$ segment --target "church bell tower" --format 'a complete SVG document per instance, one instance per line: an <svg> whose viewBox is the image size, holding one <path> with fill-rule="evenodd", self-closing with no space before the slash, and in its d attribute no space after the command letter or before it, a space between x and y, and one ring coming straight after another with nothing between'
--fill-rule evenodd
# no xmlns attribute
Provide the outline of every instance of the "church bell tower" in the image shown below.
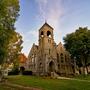
<svg viewBox="0 0 90 90"><path fill-rule="evenodd" d="M48 66L52 59L52 58L55 54L52 53L54 52L55 53L54 49L55 45L53 31L53 29L49 24L45 23L39 30L39 54L38 52L39 56L38 62L40 67L41 65L41 68L39 68L39 71L43 72L44 75L47 71L48 73Z"/></svg>
<svg viewBox="0 0 90 90"><path fill-rule="evenodd" d="M45 54L50 54L52 47L53 42L54 43L53 33L53 29L49 24L45 23L39 30L39 44L40 48L43 52Z"/></svg>

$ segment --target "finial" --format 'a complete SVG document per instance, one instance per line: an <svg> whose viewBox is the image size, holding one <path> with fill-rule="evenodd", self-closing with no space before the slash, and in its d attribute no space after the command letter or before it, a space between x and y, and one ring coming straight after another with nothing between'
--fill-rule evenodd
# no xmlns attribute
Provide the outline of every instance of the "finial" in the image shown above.
<svg viewBox="0 0 90 90"><path fill-rule="evenodd" d="M47 23L47 20L45 18L45 23Z"/></svg>

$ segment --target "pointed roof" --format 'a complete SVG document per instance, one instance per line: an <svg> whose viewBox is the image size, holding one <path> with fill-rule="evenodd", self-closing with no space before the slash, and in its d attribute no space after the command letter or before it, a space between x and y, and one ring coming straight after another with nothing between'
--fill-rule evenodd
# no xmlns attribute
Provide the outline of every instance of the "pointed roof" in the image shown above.
<svg viewBox="0 0 90 90"><path fill-rule="evenodd" d="M58 45L62 45L62 43L60 41Z"/></svg>
<svg viewBox="0 0 90 90"><path fill-rule="evenodd" d="M45 20L45 22L41 28L38 30L41 30L44 26L48 26L49 27L53 30L53 29Z"/></svg>
<svg viewBox="0 0 90 90"><path fill-rule="evenodd" d="M59 42L59 45L58 43L57 48L60 47L62 47L63 50L65 50L65 48L61 42Z"/></svg>
<svg viewBox="0 0 90 90"><path fill-rule="evenodd" d="M58 42L60 43L56 46L58 47L62 46L63 48L63 46L61 42Z"/></svg>

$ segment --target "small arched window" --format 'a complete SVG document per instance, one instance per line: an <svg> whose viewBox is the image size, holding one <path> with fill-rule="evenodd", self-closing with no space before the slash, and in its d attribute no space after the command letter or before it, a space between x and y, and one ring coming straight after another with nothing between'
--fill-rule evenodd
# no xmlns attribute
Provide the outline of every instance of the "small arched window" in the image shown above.
<svg viewBox="0 0 90 90"><path fill-rule="evenodd" d="M47 36L50 37L51 37L51 32L49 31L47 31Z"/></svg>
<svg viewBox="0 0 90 90"><path fill-rule="evenodd" d="M59 54L57 52L57 62L59 62Z"/></svg>
<svg viewBox="0 0 90 90"><path fill-rule="evenodd" d="M61 60L62 64L64 62L63 53L60 54Z"/></svg>
<svg viewBox="0 0 90 90"><path fill-rule="evenodd" d="M60 64L58 64L58 69L60 69Z"/></svg>
<svg viewBox="0 0 90 90"><path fill-rule="evenodd" d="M67 61L67 56L65 54L65 61Z"/></svg>
<svg viewBox="0 0 90 90"><path fill-rule="evenodd" d="M50 48L49 50L49 55L50 53Z"/></svg>
<svg viewBox="0 0 90 90"><path fill-rule="evenodd" d="M44 35L42 30L41 35L42 38Z"/></svg>
<svg viewBox="0 0 90 90"><path fill-rule="evenodd" d="M61 56L63 56L63 53L61 53Z"/></svg>
<svg viewBox="0 0 90 90"><path fill-rule="evenodd" d="M42 67L42 63L41 62L39 66Z"/></svg>

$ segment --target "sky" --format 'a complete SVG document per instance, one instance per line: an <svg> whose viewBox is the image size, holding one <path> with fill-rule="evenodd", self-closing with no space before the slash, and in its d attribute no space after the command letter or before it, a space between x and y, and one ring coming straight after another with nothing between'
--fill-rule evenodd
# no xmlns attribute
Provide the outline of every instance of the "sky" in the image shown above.
<svg viewBox="0 0 90 90"><path fill-rule="evenodd" d="M45 21L54 28L54 39L57 44L60 42L64 43L63 42L63 37L67 35L66 34L72 33L73 32L80 27L88 27L89 30L90 28L90 0L20 0L20 11L19 13L20 15L15 25L16 29L16 31L20 33L21 34L23 38L23 42L22 47L23 45L22 53L24 53L27 57L33 44L34 43L38 45L38 31L41 26L45 23Z"/></svg>

